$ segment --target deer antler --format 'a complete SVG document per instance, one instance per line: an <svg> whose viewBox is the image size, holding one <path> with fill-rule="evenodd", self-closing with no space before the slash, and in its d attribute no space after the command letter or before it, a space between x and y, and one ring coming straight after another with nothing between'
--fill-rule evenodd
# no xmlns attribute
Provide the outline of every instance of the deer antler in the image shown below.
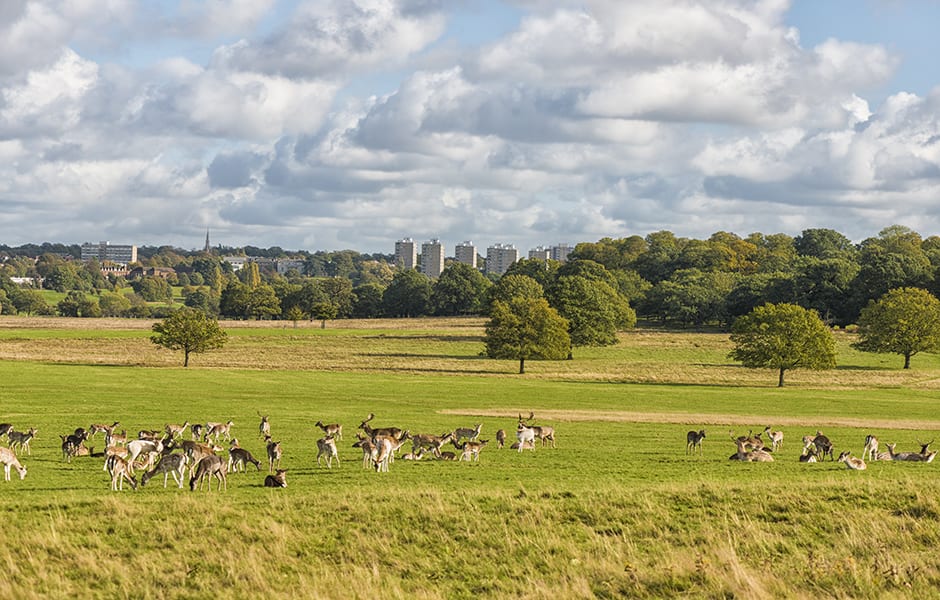
<svg viewBox="0 0 940 600"><path fill-rule="evenodd" d="M527 420L533 420L534 418L534 412L530 411L530 415Z"/></svg>

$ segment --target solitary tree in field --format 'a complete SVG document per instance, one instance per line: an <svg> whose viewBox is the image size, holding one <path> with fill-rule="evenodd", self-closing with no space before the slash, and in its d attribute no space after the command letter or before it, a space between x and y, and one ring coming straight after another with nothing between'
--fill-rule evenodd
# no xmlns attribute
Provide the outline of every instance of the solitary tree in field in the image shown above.
<svg viewBox="0 0 940 600"><path fill-rule="evenodd" d="M566 358L570 350L571 342L568 332L568 323L543 299L518 297L511 299L508 303L498 300L494 302L491 311L491 319L487 325L484 340L487 354L490 358L519 360L519 373L524 374L525 359L536 359L559 360Z"/></svg>
<svg viewBox="0 0 940 600"><path fill-rule="evenodd" d="M201 353L214 349L221 348L227 340L227 335L220 327L217 321L199 310L190 308L181 308L159 323L155 323L152 327L154 334L150 338L153 343L171 350L184 350L184 367L188 367L190 353Z"/></svg>
<svg viewBox="0 0 940 600"><path fill-rule="evenodd" d="M858 321L860 340L852 345L861 351L901 354L904 358L904 369L910 369L910 358L920 352L933 352L940 349L940 301L928 291L918 288L898 288L890 291L877 300L873 300L862 311Z"/></svg>
<svg viewBox="0 0 940 600"><path fill-rule="evenodd" d="M731 340L735 346L728 356L750 368L774 368L779 370L778 387L784 387L784 374L786 370L800 368L819 370L835 368L835 345L831 332L814 310L808 310L793 304L768 304L755 308L752 312L737 319L732 328Z"/></svg>

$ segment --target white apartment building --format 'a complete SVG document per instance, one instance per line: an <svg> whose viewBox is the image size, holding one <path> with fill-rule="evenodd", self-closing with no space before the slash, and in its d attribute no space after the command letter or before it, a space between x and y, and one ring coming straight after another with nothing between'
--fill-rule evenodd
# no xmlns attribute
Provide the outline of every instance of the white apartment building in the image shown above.
<svg viewBox="0 0 940 600"><path fill-rule="evenodd" d="M86 243L81 245L81 260L86 261L95 259L101 262L108 261L116 263L125 264L137 262L137 247L134 245L112 245L107 241L102 241L97 244Z"/></svg>
<svg viewBox="0 0 940 600"><path fill-rule="evenodd" d="M551 249L545 247L540 245L535 248L529 250L528 255L528 259L536 259L545 261L551 258Z"/></svg>
<svg viewBox="0 0 940 600"><path fill-rule="evenodd" d="M472 241L464 241L464 242L455 246L455 260L459 263L467 264L474 268L477 268L477 251Z"/></svg>
<svg viewBox="0 0 940 600"><path fill-rule="evenodd" d="M487 248L486 263L486 274L492 274L490 273L501 275L507 271L510 265L519 260L519 251L511 244L495 244Z"/></svg>
<svg viewBox="0 0 940 600"><path fill-rule="evenodd" d="M422 244L421 259L422 272L431 279L437 279L441 274L444 268L444 248L439 239L433 239L428 242Z"/></svg>
<svg viewBox="0 0 940 600"><path fill-rule="evenodd" d="M405 269L415 269L417 266L417 248L416 244L412 238L405 238L396 242L395 247L395 260L398 267Z"/></svg>
<svg viewBox="0 0 940 600"><path fill-rule="evenodd" d="M562 243L551 247L550 258L560 262L566 262L570 253L575 249L566 243Z"/></svg>

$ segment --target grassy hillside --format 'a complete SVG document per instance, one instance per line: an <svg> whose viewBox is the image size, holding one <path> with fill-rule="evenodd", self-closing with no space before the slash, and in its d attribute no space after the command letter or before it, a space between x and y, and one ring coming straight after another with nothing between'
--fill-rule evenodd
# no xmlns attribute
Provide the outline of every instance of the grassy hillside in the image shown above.
<svg viewBox="0 0 940 600"><path fill-rule="evenodd" d="M822 428L837 446L860 455L867 432L908 451L940 430L936 388L940 367L933 356L915 357L914 370L903 372L896 357L859 354L840 336L840 369L822 373L795 372L779 390L773 372L740 368L727 360L727 335L631 331L612 349L578 349L575 361L533 362L526 376L515 375L513 363L480 358L482 323L474 319L331 323L329 328L227 324L232 341L222 351L196 356L189 370L180 367L181 357L151 345L147 323L102 320L94 330L81 321L0 319L0 421L39 429L25 480L0 483L0 508L14 527L0 553L8 577L0 580L0 597L47 597L89 591L95 596L113 595L364 598L383 592L391 597L711 597L752 596L937 597L940 569L934 549L940 535L939 481L935 464L873 463L866 472L850 472L835 463L799 464L800 438ZM263 460L258 413L269 415L274 436L284 445L289 487L281 491L261 487L265 471L231 474L226 493L165 489L156 480L139 490L112 493L100 459L62 461L59 436L94 422L120 421L130 434L176 422L232 419L241 444ZM372 411L376 423L430 434L483 422L483 439L491 439L499 427L513 433L518 413L556 427L558 447L520 453L487 446L478 464L397 460L386 475L363 470L360 451L351 447L356 426ZM741 464L726 460L734 449L729 436L769 426L785 431L784 447L773 464ZM318 468L314 461L319 420L344 424L340 468ZM707 430L702 456L685 455L685 432L703 427Z"/></svg>

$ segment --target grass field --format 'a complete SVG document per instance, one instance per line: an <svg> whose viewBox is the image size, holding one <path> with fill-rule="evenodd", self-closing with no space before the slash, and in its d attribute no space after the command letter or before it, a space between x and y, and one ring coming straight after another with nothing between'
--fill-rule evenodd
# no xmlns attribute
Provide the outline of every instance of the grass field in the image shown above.
<svg viewBox="0 0 940 600"><path fill-rule="evenodd" d="M149 322L3 318L0 322L0 421L39 429L25 480L0 483L0 509L6 517L8 542L0 547L0 597L106 596L367 598L376 596L437 598L506 597L940 597L940 483L935 464L872 463L866 472L850 472L837 463L799 464L800 438L821 428L841 449L860 454L867 432L908 451L940 431L940 360L918 355L906 373L898 357L861 354L850 349L847 334L839 333L839 368L825 373L792 372L779 390L774 372L744 369L727 360L728 335L637 330L609 349L576 349L574 361L528 363L526 376L514 375L517 364L480 358L482 320L332 321L324 331L317 324L223 323L231 338L223 350L193 357L190 369L181 368L182 357L149 343ZM100 459L61 460L59 436L95 422L120 421L130 434L176 422L232 419L240 443L261 459L265 451L257 433L258 413L270 415L274 437L284 445L289 487L280 491L261 487L265 471L231 474L226 493L165 489L155 479L145 488L113 494ZM430 434L483 422L483 440L502 428L513 433L518 413L529 413L557 430L558 447L520 453L486 447L479 463L396 461L385 475L361 469L361 452L351 447L356 426L372 411L376 422ZM734 450L729 434L763 430L769 424L786 432L784 447L773 464L742 464L726 460ZM314 461L318 420L344 424L340 469L318 468ZM685 455L685 432L703 427L708 431L701 457Z"/></svg>

